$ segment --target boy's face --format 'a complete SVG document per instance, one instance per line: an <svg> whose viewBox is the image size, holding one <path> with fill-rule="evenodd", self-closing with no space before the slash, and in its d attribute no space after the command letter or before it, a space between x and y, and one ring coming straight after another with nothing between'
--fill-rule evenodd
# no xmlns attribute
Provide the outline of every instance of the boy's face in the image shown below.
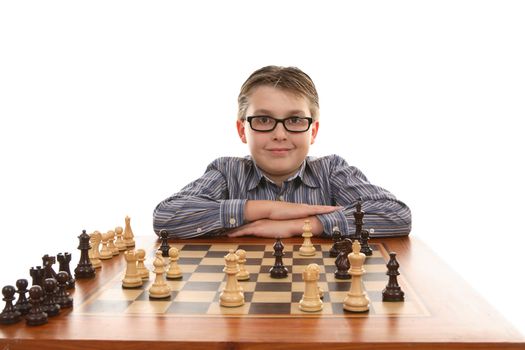
<svg viewBox="0 0 525 350"><path fill-rule="evenodd" d="M237 126L238 132L242 142L248 144L251 154L259 168L271 179L279 184L291 176L295 174L308 154L309 146L313 144L319 127L319 121L314 121L308 131L299 133L288 132L282 123L278 123L273 131L267 132L261 132L252 130L248 122L237 120ZM249 104L246 112L246 116L266 115L278 119L283 119L291 116L304 117L311 117L308 100L303 97L297 96L290 92L269 86L259 86L253 90L249 98Z"/></svg>

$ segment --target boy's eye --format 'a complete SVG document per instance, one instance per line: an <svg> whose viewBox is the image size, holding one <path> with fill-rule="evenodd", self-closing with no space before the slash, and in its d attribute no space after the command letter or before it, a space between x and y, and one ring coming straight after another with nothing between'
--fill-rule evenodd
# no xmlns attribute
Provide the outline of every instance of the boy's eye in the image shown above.
<svg viewBox="0 0 525 350"><path fill-rule="evenodd" d="M303 121L303 119L299 117L291 117L287 119L289 124L295 124L302 123Z"/></svg>
<svg viewBox="0 0 525 350"><path fill-rule="evenodd" d="M263 116L259 116L261 117L257 117L257 122L261 124L268 124L272 123L272 119L269 117Z"/></svg>

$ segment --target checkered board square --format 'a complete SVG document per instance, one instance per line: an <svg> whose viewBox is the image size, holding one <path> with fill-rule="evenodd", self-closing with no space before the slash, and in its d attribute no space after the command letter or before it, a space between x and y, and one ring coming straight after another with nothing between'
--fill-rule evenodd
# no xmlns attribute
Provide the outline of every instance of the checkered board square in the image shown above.
<svg viewBox="0 0 525 350"><path fill-rule="evenodd" d="M428 312L402 275L397 278L405 294L405 302L382 302L382 292L388 281L386 265L388 255L382 243L370 244L374 254L366 258L363 285L370 300L370 310L365 313L351 313L343 310L343 301L351 285L351 280L339 280L334 277L335 268L335 258L328 257L331 244L315 244L316 252L314 256L307 257L299 255L300 245L285 245L283 261L289 272L288 277L281 279L271 278L269 272L274 263L272 244L211 244L189 243L185 244L174 244L180 251L178 262L184 276L178 280L167 280L172 291L170 298L162 300L149 299L148 290L156 276L151 272L149 279L139 289L123 289L121 283L125 270L122 271L74 310L73 314L81 315L122 314L131 316L152 315L163 317L175 316L202 317L347 317L429 316ZM250 274L250 280L239 282L244 291L245 301L244 306L231 308L219 306L219 296L225 285L224 257L230 249L245 249L247 258L246 267ZM309 263L317 263L321 269L319 285L324 292L322 311L312 313L301 311L298 306L304 291L302 273ZM146 266L151 270L156 248L147 253Z"/></svg>

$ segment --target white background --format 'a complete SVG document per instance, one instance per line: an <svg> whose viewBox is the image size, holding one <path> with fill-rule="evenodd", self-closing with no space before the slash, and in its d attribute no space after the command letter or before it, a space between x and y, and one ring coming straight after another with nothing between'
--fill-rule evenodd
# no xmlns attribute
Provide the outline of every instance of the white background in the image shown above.
<svg viewBox="0 0 525 350"><path fill-rule="evenodd" d="M81 229L105 231L123 223L124 216L130 214L135 235L152 235L151 214L156 204L202 174L207 164L220 155L244 155L249 151L237 138L235 127L236 99L241 84L253 70L269 64L298 66L313 78L320 94L321 128L312 155L339 154L362 170L371 181L390 190L411 207L413 215L413 235L423 240L525 334L523 291L525 243L523 218L524 199L523 130L519 118L525 117L525 3L518 1L369 1L356 3L344 1L222 1L102 1L0 1L0 233L1 237L0 270L19 270L22 278L29 267L40 263L40 257L24 254L26 245L41 245L41 254L75 250ZM2 285L15 283L1 279Z"/></svg>

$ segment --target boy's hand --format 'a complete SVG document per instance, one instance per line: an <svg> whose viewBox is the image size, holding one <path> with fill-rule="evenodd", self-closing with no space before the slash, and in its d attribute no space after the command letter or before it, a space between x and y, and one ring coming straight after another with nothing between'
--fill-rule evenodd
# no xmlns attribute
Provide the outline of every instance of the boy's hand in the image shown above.
<svg viewBox="0 0 525 350"><path fill-rule="evenodd" d="M250 200L246 203L244 216L247 221L256 221L261 219L284 220L303 218L316 215L330 213L343 207L336 206L314 205L276 201L258 200Z"/></svg>
<svg viewBox="0 0 525 350"><path fill-rule="evenodd" d="M266 238L286 238L301 235L302 233L302 228L304 224L304 220L309 219L312 226L312 231L314 235L318 235L323 232L323 227L320 221L315 217L305 217L305 218L290 220L279 220L263 219L252 222L232 230L228 233L228 237L239 237L248 235Z"/></svg>

